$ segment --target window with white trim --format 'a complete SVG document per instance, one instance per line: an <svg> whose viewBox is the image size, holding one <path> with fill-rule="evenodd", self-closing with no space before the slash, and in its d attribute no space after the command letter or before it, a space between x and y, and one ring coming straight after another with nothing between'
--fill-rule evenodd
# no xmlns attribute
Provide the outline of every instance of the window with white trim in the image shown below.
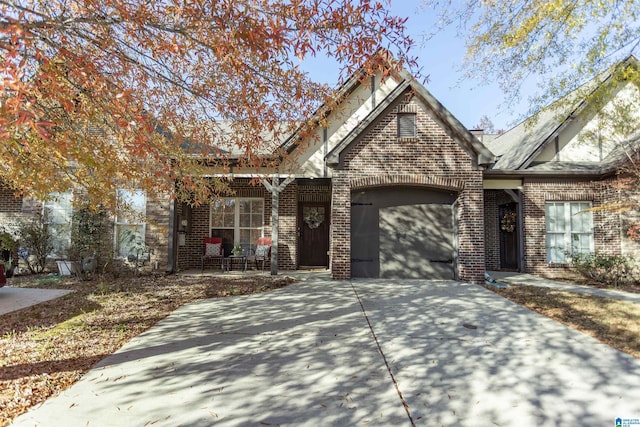
<svg viewBox="0 0 640 427"><path fill-rule="evenodd" d="M546 246L547 262L554 263L566 263L571 254L581 253L581 254L594 252L593 224L593 213L589 210L592 206L591 202L546 202L545 207L546 231Z"/></svg>
<svg viewBox="0 0 640 427"><path fill-rule="evenodd" d="M49 255L53 257L64 257L70 246L71 238L71 226L73 209L72 202L72 192L66 192L64 193L52 193L48 199L43 203L43 220L47 227L49 232L52 237L53 249Z"/></svg>
<svg viewBox="0 0 640 427"><path fill-rule="evenodd" d="M417 136L416 125L416 113L397 113L397 138L414 138Z"/></svg>
<svg viewBox="0 0 640 427"><path fill-rule="evenodd" d="M244 249L254 249L258 239L263 236L264 226L264 200L261 198L222 198L212 202L210 210L210 237L221 237L223 241L224 254L228 256L235 245L240 245Z"/></svg>
<svg viewBox="0 0 640 427"><path fill-rule="evenodd" d="M145 233L146 225L145 221L146 211L146 198L145 193L141 190L126 190L122 189L117 191L117 202L118 204L115 223L115 236L116 254L120 257L125 257L141 253L145 247Z"/></svg>

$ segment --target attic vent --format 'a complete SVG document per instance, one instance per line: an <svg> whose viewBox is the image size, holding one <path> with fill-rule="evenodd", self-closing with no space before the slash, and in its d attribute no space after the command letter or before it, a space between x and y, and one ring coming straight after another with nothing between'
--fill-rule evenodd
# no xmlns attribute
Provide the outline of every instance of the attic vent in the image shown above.
<svg viewBox="0 0 640 427"><path fill-rule="evenodd" d="M414 103L411 103L407 104L403 104L398 107L398 112L401 113L417 113L417 105Z"/></svg>
<svg viewBox="0 0 640 427"><path fill-rule="evenodd" d="M397 115L397 134L398 138L416 138L416 113L402 113Z"/></svg>

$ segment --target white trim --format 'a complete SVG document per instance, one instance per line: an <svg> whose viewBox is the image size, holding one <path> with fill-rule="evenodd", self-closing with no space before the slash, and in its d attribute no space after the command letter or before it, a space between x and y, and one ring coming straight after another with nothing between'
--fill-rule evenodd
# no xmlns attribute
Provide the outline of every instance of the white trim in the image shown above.
<svg viewBox="0 0 640 427"><path fill-rule="evenodd" d="M553 263L566 263L569 261L565 254L574 252L573 246L574 236L586 236L589 240L589 244L588 253L594 253L594 240L593 213L586 210L592 208L592 202L588 201L545 201L545 254L546 262ZM572 216L571 211L572 205L582 204L588 205L588 209L583 209L574 215L587 215L590 223L590 227L589 231L574 231L572 228ZM563 230L550 230L550 218L548 214L548 208L552 205L557 205L562 206L562 212L564 224ZM561 259L551 259L551 250L561 249L556 247L550 247L549 240L550 236L554 236L561 237L563 254ZM584 251L579 252L584 254Z"/></svg>

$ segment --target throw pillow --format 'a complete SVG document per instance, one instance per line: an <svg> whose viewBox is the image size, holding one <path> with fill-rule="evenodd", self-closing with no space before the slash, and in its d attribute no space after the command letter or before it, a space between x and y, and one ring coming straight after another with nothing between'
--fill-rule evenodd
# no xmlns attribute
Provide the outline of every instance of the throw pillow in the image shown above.
<svg viewBox="0 0 640 427"><path fill-rule="evenodd" d="M264 257L268 256L270 245L257 245L255 252L255 255L259 257Z"/></svg>
<svg viewBox="0 0 640 427"><path fill-rule="evenodd" d="M205 254L205 256L220 256L221 254L221 243L206 243Z"/></svg>

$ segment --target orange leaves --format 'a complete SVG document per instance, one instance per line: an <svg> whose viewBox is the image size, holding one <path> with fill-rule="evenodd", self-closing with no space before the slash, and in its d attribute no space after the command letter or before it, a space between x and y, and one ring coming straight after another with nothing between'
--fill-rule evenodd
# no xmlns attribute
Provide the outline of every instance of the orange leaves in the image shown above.
<svg viewBox="0 0 640 427"><path fill-rule="evenodd" d="M197 161L198 156L224 157L217 163L221 168L229 166L229 159L241 154L249 164L271 162L280 142L297 126L289 125L284 132L278 124L292 124L308 118L327 98L330 91L298 69L299 61L310 55L333 55L348 73L367 60L380 46L391 48L399 59L408 59L401 48L410 40L404 33L404 19L391 16L378 0L217 0L148 2L136 0L86 0L81 2L24 0L19 3L5 2L0 8L7 19L0 27L0 57L3 67L0 83L0 135L17 143L0 146L0 154L11 157L0 177L32 192L62 185L91 187L95 195L122 184L147 186L147 190L174 189L173 178L186 180L192 194L211 195L202 180L186 178L205 173ZM29 151L9 152L28 145Z"/></svg>

